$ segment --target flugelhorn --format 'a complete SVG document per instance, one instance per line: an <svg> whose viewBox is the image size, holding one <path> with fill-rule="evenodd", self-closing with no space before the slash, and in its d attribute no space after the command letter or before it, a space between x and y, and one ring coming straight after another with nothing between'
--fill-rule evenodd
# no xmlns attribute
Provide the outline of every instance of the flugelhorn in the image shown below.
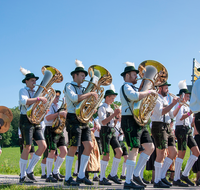
<svg viewBox="0 0 200 190"><path fill-rule="evenodd" d="M189 104L185 103L187 102L181 102L183 101L179 100L179 103L188 107L190 107ZM167 93L174 98L177 97L177 96L171 93Z"/></svg>

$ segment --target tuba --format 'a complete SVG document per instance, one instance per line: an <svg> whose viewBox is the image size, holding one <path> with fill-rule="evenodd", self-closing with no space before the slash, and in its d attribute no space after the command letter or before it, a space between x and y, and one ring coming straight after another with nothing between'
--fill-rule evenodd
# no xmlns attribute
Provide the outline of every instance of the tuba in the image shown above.
<svg viewBox="0 0 200 190"><path fill-rule="evenodd" d="M92 92L96 91L98 95L98 99L96 100L94 96L90 96L90 97L80 102L76 107L76 108L75 112L78 120L82 123L88 123L90 119L91 118L102 101L104 97L104 88L100 86L102 85L105 86L109 85L112 81L112 77L110 73L105 68L98 65L93 65L89 67L88 71L89 75L91 78L84 92L85 93Z"/></svg>
<svg viewBox="0 0 200 190"><path fill-rule="evenodd" d="M165 83L166 82L168 77L168 73L165 67L160 63L156 61L152 60L148 60L141 63L138 68L139 72L139 76L141 77L142 81L141 83L138 91L140 92L148 90L156 90L156 87L161 85ZM145 126L148 122L152 112L156 104L156 101L158 97L158 94L154 95L150 94L144 98L140 101L134 102L133 107L133 112L134 118L139 125L141 126Z"/></svg>
<svg viewBox="0 0 200 190"><path fill-rule="evenodd" d="M4 106L0 106L0 133L4 133L8 131L10 127L11 121L13 120L13 116L12 111L8 108Z"/></svg>
<svg viewBox="0 0 200 190"><path fill-rule="evenodd" d="M44 76L42 81L40 85L38 85L39 87L35 93L34 97L32 98L40 97L44 97L47 99L47 103L44 104L42 101L37 102L31 105L27 108L27 116L30 122L34 124L40 124L46 114L47 111L55 98L56 94L54 89L50 86L54 83L57 83L62 82L63 78L62 73L61 75L60 71L53 67L47 65L42 67L42 72Z"/></svg>

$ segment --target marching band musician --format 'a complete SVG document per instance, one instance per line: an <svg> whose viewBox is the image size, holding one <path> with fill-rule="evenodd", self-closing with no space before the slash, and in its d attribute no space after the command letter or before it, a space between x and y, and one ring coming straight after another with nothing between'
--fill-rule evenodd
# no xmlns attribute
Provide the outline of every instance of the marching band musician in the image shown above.
<svg viewBox="0 0 200 190"><path fill-rule="evenodd" d="M168 188L172 185L171 183L167 181L166 176L165 176L168 169L172 163L177 154L177 152L175 144L175 137L172 133L172 130L170 126L171 119L175 117L178 112L180 108L178 106L173 112L172 109L177 103L179 99L175 97L170 105L168 105L168 102L166 98L168 91L168 86L172 86L166 82L165 83L159 86L158 94L159 94L157 101L151 117L152 125L152 135L155 141L156 149L156 159L154 163L155 171L154 189L155 188ZM168 150L169 154L165 159L164 158L167 147L168 147ZM164 164L162 164L163 160L164 159Z"/></svg>
<svg viewBox="0 0 200 190"><path fill-rule="evenodd" d="M85 171L89 158L90 153L93 147L92 146L91 132L89 127L87 123L83 123L79 122L75 113L75 109L77 104L83 100L89 98L87 97L94 96L96 100L97 98L98 100L98 96L96 92L90 92L83 94L83 89L81 85L84 81L85 78L88 74L88 72L84 70L84 67L81 61L77 60L76 59L75 63L77 66L75 70L71 72L72 78L73 76L73 81L70 83L66 84L64 89L65 97L67 105L67 110L68 112L66 122L66 129L68 133L69 145L69 149L68 153L66 157L66 173L65 178L64 185L71 186L79 186L79 183L84 183L88 185L92 185L94 184L90 180L85 177ZM76 181L75 182L71 176L72 165L77 148L77 147L81 145L81 141L83 143L84 149L83 153L81 157L81 162L78 176L77 177Z"/></svg>
<svg viewBox="0 0 200 190"><path fill-rule="evenodd" d="M46 182L52 182L63 181L63 180L60 176L59 169L63 162L67 153L66 143L65 142L65 138L63 132L59 133L61 134L57 134L53 131L52 130L52 126L54 121L57 117L62 116L66 118L67 113L65 110L61 111L58 112L59 107L58 103L61 93L62 92L58 90L54 90L56 91L56 96L53 102L50 107L48 112L45 117L44 120L46 126L45 131L45 137L47 145L47 149L49 150L47 160L46 158L47 174ZM56 160L55 165L55 166L52 173L51 174L54 159L57 148L59 148L60 152L60 153Z"/></svg>
<svg viewBox="0 0 200 190"><path fill-rule="evenodd" d="M145 98L149 93L156 94L156 90L149 90L141 92L137 92L134 85L137 83L137 75L139 71L135 69L134 63L126 62L126 66L123 73L120 74L123 76L125 82L120 90L120 97L122 105L122 119L121 123L122 129L124 133L127 144L130 149L127 161L126 162L127 171L126 176L126 180L124 184L124 189L143 189L147 185L142 182L140 175L141 170L146 163L154 149L154 146L148 131L146 127L141 127L135 120L132 114L132 111L130 107L134 102ZM135 169L136 171L133 177L134 168L136 163L136 159L138 152L138 150L141 144L145 149L140 156L138 163ZM132 180L132 176L136 182L142 186L136 185ZM130 101L130 106L128 102L128 101Z"/></svg>
<svg viewBox="0 0 200 190"><path fill-rule="evenodd" d="M35 166L40 159L47 146L46 145L42 131L42 129L40 125L33 124L28 120L27 115L27 109L30 105L39 101L46 103L47 101L48 100L44 97L39 97L33 98L35 92L34 89L36 82L39 78L40 77L37 77L32 73L23 68L19 69L25 76L25 78L21 82L26 84L26 87L22 88L19 92L20 117L20 128L22 135L23 140L24 142L24 146L19 163L20 167L20 173L21 173L19 182L22 183L32 183L36 180L33 173L33 170ZM26 171L26 166L28 161L28 157L31 147L32 143L32 139L34 139L38 146L38 149L33 156L31 161L27 169Z"/></svg>
<svg viewBox="0 0 200 190"><path fill-rule="evenodd" d="M98 110L99 122L101 126L100 135L102 145L103 157L100 164L101 164L101 169L100 176L99 185L111 185L111 183L107 181L109 179L118 184L121 184L117 176L117 171L120 160L121 160L122 152L120 145L115 134L115 128L114 130L115 120L115 116L116 116L121 112L120 109L115 109L114 112L110 105L111 104L113 103L115 98L115 97L119 94L115 93L114 86L112 83L110 86L111 89L106 91L104 96L105 100L105 102L100 106ZM111 144L113 150L116 154L113 160L111 172L108 177L108 179L105 176L106 167L107 167L109 159L110 159L109 154L110 150L110 146Z"/></svg>
<svg viewBox="0 0 200 190"><path fill-rule="evenodd" d="M192 131L189 126L192 122L193 116L191 115L193 111L190 111L189 107L184 104L179 104L177 103L176 107L180 107L179 111L176 117L176 124L175 133L178 143L178 157L176 158L175 165L175 175L173 183L173 185L179 186L188 187L188 185L194 186L194 183L189 180L188 176L191 169L194 163L195 163L198 158L199 154L199 150L197 144L192 135ZM184 80L185 81L180 81L178 85L180 90L178 95L177 96L184 100L182 102L186 103L190 98L190 94L191 94L188 90L186 85L186 81ZM191 149L192 153L189 158L186 165L181 177L180 178L180 174L181 168L186 151L187 147L187 144L190 149ZM184 183L180 181L181 180L186 182L187 184Z"/></svg>

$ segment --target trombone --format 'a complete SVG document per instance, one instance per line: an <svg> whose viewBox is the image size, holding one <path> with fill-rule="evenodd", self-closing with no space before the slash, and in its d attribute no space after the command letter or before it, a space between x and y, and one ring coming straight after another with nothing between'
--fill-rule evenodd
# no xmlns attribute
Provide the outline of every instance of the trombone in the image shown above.
<svg viewBox="0 0 200 190"><path fill-rule="evenodd" d="M179 102L179 103L188 107L189 107L189 104L186 103L181 101L180 99ZM167 93L174 98L177 97L177 96L171 93Z"/></svg>

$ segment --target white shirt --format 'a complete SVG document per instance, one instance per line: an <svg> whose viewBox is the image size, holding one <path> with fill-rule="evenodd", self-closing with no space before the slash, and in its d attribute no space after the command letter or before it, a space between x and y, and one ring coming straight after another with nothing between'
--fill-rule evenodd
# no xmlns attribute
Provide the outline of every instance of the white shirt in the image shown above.
<svg viewBox="0 0 200 190"><path fill-rule="evenodd" d="M139 101L139 92L136 92L133 88L132 86L134 85L131 83L125 82L124 85L125 83L124 88L124 92L127 97L130 101L129 103L131 110L133 107L133 105L135 101ZM132 114L127 103L126 99L125 99L123 94L122 92L122 88L121 86L120 93L120 98L122 106L122 107L121 111L122 115L132 115Z"/></svg>
<svg viewBox="0 0 200 190"><path fill-rule="evenodd" d="M164 122L163 119L164 118L162 114L163 107L167 107L169 105L167 99L161 95L159 93L158 96L159 94L157 101L156 100L156 105L153 111L153 114L151 115L151 119L152 123L153 121ZM174 118L173 112L172 109L167 113L165 115L165 123L171 124L170 123L172 118Z"/></svg>
<svg viewBox="0 0 200 190"><path fill-rule="evenodd" d="M32 90L32 92L29 87L25 86L27 87L25 87L21 89L20 88L19 95L19 100L20 114L26 115L27 109L29 106L30 105L26 105L27 99L32 98L34 97L35 91L36 90Z"/></svg>
<svg viewBox="0 0 200 190"><path fill-rule="evenodd" d="M69 83L66 84L64 90L65 98L67 106L67 112L70 113L75 113L75 108L78 103L78 95L83 93L82 91L82 87L80 87L82 86L78 87L76 82L72 81L71 84ZM75 86L71 85L73 84L77 86Z"/></svg>
<svg viewBox="0 0 200 190"><path fill-rule="evenodd" d="M198 78L195 82L192 88L192 91L190 101L190 109L191 109L193 113L197 113L200 112L200 78Z"/></svg>
<svg viewBox="0 0 200 190"><path fill-rule="evenodd" d="M45 126L52 126L54 121L54 119L49 121L46 120L46 117L49 115L56 113L59 108L59 105L57 104L52 103L47 114L45 115L44 120Z"/></svg>
<svg viewBox="0 0 200 190"><path fill-rule="evenodd" d="M23 137L19 135L21 135L21 131L19 127L18 128L18 134L19 138L21 138Z"/></svg>
<svg viewBox="0 0 200 190"><path fill-rule="evenodd" d="M41 121L40 126L41 124L43 135L46 127L46 126L44 121L45 120Z"/></svg>
<svg viewBox="0 0 200 190"><path fill-rule="evenodd" d="M191 115L185 119L184 120L180 120L183 115L184 114L189 112L190 111L189 107L188 107L184 105L183 104L179 110L178 114L176 116L176 125L182 125L189 126L192 122L193 116ZM178 107L179 103L177 103L175 107L175 109Z"/></svg>
<svg viewBox="0 0 200 190"><path fill-rule="evenodd" d="M107 117L106 111L107 112L109 112L111 116L114 112L112 108L111 107L111 106L104 102L99 108L98 111L99 122L101 126L104 126L102 123L102 121L106 119ZM109 123L105 125L105 126L114 127L114 118L112 118Z"/></svg>
<svg viewBox="0 0 200 190"><path fill-rule="evenodd" d="M115 128L115 134L116 136L119 141L123 141L123 134L119 136L120 133L119 133L121 126L121 122L117 121L117 122L115 126L116 130Z"/></svg>
<svg viewBox="0 0 200 190"><path fill-rule="evenodd" d="M95 122L97 126L98 124L101 129L101 127L99 123L99 118L98 117L94 119L94 123ZM94 136L96 137L100 137L99 131L97 130L94 131Z"/></svg>

